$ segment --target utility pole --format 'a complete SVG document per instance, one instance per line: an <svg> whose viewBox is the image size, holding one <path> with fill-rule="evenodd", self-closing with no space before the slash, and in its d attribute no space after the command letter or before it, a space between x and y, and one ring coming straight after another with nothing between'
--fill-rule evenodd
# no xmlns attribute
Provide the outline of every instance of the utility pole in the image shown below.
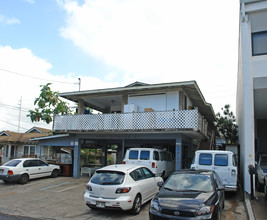
<svg viewBox="0 0 267 220"><path fill-rule="evenodd" d="M19 113L18 126L18 133L20 130L20 123L21 115L22 101L22 95L21 98L19 102Z"/></svg>
<svg viewBox="0 0 267 220"><path fill-rule="evenodd" d="M81 80L82 79L78 78L79 82L78 81L79 86L79 90L80 92L81 84Z"/></svg>

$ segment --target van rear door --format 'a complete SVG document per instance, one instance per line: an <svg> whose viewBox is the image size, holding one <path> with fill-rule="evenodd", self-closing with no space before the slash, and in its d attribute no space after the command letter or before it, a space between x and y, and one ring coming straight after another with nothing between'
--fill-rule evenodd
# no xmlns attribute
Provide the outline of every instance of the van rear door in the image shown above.
<svg viewBox="0 0 267 220"><path fill-rule="evenodd" d="M228 154L221 154L216 153L214 156L214 169L220 177L223 183L228 185L229 183L231 171L229 165L228 167L229 161Z"/></svg>

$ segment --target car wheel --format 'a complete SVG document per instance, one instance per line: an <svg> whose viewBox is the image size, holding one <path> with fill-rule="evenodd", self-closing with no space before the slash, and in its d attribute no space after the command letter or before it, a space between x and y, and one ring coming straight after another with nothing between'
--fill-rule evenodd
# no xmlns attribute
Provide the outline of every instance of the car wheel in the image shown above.
<svg viewBox="0 0 267 220"><path fill-rule="evenodd" d="M22 184L26 184L29 180L29 176L27 174L23 174L20 176L19 183Z"/></svg>
<svg viewBox="0 0 267 220"><path fill-rule="evenodd" d="M220 207L218 205L217 217L216 215L216 220L220 220L221 218L221 214Z"/></svg>
<svg viewBox="0 0 267 220"><path fill-rule="evenodd" d="M56 169L52 171L51 176L53 178L59 177L58 176L58 169L57 171Z"/></svg>
<svg viewBox="0 0 267 220"><path fill-rule="evenodd" d="M165 175L165 171L163 171L161 176L164 180Z"/></svg>
<svg viewBox="0 0 267 220"><path fill-rule="evenodd" d="M263 192L264 188L264 185L262 184L258 181L257 181L256 185L259 192Z"/></svg>
<svg viewBox="0 0 267 220"><path fill-rule="evenodd" d="M141 207L141 196L138 194L135 198L133 205L133 207L131 211L131 213L135 215L139 214Z"/></svg>
<svg viewBox="0 0 267 220"><path fill-rule="evenodd" d="M265 195L264 196L265 200L267 200L267 183L265 183L264 192Z"/></svg>

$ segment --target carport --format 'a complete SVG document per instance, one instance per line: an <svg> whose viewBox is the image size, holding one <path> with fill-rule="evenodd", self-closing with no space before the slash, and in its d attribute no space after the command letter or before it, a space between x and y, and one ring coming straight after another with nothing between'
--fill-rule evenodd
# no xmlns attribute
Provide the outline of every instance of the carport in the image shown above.
<svg viewBox="0 0 267 220"><path fill-rule="evenodd" d="M165 149L173 153L175 157L175 169L188 168L192 160L195 151L198 147L198 143L193 139L198 139L202 136L195 132L188 132L184 131L184 133L171 132L165 133L158 132L153 134L144 132L128 134L110 132L98 134L96 133L83 133L56 135L45 137L36 138L39 142L41 151L42 147L47 146L69 147L73 148L73 177L76 178L81 176L81 149L92 149L96 148L101 149L100 164L103 166L107 165L107 151L109 146L113 145L117 145L116 159L117 157L116 163L122 163L125 151L131 147L151 147Z"/></svg>

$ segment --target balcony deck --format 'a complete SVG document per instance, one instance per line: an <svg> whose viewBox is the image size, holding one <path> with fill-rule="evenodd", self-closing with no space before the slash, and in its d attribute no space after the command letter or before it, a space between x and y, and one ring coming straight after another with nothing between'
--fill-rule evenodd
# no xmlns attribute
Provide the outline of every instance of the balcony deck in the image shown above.
<svg viewBox="0 0 267 220"><path fill-rule="evenodd" d="M189 130L198 131L207 136L207 123L205 119L200 114L197 109L192 110L163 111L144 112L128 113L100 114L71 115L58 116L55 117L54 128L53 130L57 132L76 131L118 131L123 132L149 130Z"/></svg>

